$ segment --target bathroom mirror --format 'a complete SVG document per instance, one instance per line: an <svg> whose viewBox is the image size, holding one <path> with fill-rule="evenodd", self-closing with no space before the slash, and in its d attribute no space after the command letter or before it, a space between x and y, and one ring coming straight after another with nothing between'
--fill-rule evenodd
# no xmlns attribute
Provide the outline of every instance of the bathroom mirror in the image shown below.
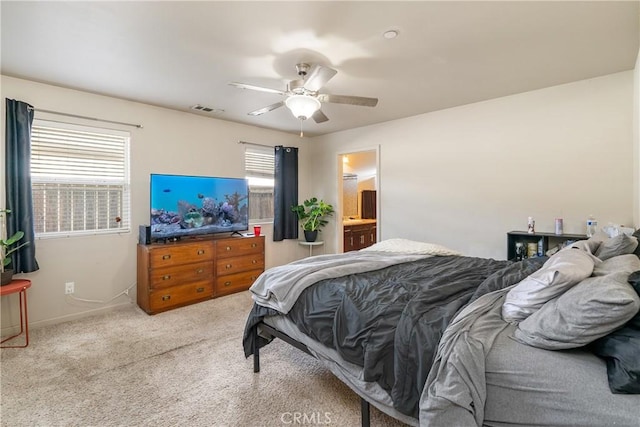
<svg viewBox="0 0 640 427"><path fill-rule="evenodd" d="M357 175L353 174L343 174L343 217L358 217L358 180Z"/></svg>

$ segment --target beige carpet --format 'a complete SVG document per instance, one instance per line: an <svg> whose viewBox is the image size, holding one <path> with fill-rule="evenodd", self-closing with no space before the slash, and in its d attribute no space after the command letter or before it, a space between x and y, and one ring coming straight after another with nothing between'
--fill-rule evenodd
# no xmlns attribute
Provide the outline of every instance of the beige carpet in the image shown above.
<svg viewBox="0 0 640 427"><path fill-rule="evenodd" d="M261 352L261 373L253 374L253 360L244 358L241 341L245 320L252 303L248 291L156 315L150 317L133 304L106 314L31 330L29 347L22 349L1 349L0 424L4 426L281 426L303 425L360 426L360 399L313 358L277 339ZM403 425L372 407L372 426L398 426Z"/></svg>

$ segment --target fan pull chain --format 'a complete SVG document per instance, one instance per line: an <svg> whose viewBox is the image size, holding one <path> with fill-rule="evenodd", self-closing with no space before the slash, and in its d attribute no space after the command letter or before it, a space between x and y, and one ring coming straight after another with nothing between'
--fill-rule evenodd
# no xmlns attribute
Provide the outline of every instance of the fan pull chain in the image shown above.
<svg viewBox="0 0 640 427"><path fill-rule="evenodd" d="M300 120L300 137L302 138L304 136L303 132L302 123L303 125L303 120Z"/></svg>

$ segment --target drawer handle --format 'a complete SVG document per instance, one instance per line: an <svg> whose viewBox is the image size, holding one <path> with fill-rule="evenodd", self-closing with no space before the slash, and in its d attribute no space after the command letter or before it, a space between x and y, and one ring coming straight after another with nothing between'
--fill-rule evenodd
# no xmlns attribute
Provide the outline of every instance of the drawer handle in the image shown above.
<svg viewBox="0 0 640 427"><path fill-rule="evenodd" d="M232 267L232 265L230 264L228 264L224 267L227 269L233 268Z"/></svg>
<svg viewBox="0 0 640 427"><path fill-rule="evenodd" d="M204 269L200 268L196 270L196 274L202 274L204 271Z"/></svg>
<svg viewBox="0 0 640 427"><path fill-rule="evenodd" d="M231 247L230 246L226 246L226 251L231 251Z"/></svg>
<svg viewBox="0 0 640 427"><path fill-rule="evenodd" d="M165 260L167 260L171 258L171 255L169 254L165 255L163 255L162 259Z"/></svg>
<svg viewBox="0 0 640 427"><path fill-rule="evenodd" d="M203 255L205 252L205 250L203 249L201 249L197 251L197 255Z"/></svg>
<svg viewBox="0 0 640 427"><path fill-rule="evenodd" d="M228 281L224 283L224 286L230 286L231 285L231 281Z"/></svg>
<svg viewBox="0 0 640 427"><path fill-rule="evenodd" d="M257 247L257 243L252 243L251 246L252 247L254 248Z"/></svg>
<svg viewBox="0 0 640 427"><path fill-rule="evenodd" d="M162 297L162 301L166 301L170 300L171 296L170 295L166 295Z"/></svg>
<svg viewBox="0 0 640 427"><path fill-rule="evenodd" d="M204 292L204 287L200 287L195 290L197 291L195 292L200 293Z"/></svg>
<svg viewBox="0 0 640 427"><path fill-rule="evenodd" d="M164 275L162 278L162 280L169 280L171 277L171 275Z"/></svg>
<svg viewBox="0 0 640 427"><path fill-rule="evenodd" d="M257 260L253 259L252 262L252 264L256 264L257 262Z"/></svg>

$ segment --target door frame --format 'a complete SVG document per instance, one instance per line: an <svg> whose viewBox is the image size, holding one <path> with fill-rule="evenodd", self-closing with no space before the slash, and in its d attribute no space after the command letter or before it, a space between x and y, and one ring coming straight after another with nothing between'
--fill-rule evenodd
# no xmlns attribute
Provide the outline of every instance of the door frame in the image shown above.
<svg viewBox="0 0 640 427"><path fill-rule="evenodd" d="M336 228L336 241L338 245L336 253L343 253L344 249L344 243L343 239L344 235L343 218L343 175L344 171L343 164L343 156L348 155L374 151L376 152L375 167L376 213L376 241L380 241L381 233L381 220L382 216L381 201L381 190L380 155L380 145L342 151L336 152L337 160L337 196L336 222L338 225Z"/></svg>

